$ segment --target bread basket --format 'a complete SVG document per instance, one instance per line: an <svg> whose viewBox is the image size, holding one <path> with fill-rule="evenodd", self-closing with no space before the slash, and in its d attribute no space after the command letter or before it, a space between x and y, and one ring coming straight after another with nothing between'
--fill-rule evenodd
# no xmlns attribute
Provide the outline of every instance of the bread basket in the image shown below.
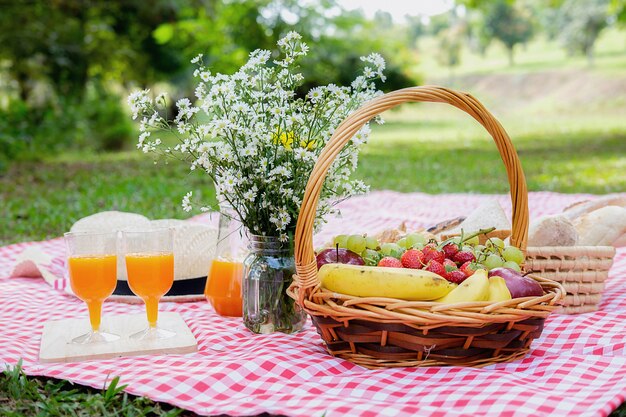
<svg viewBox="0 0 626 417"><path fill-rule="evenodd" d="M496 303L474 302L451 304L372 297L364 298L330 292L320 286L313 244L313 228L319 196L328 170L342 148L371 118L387 110L407 102L433 102L446 103L465 111L482 125L493 137L507 171L512 201L512 244L525 249L528 232L528 215L527 192L524 174L517 154L506 132L496 119L471 95L436 86L424 86L398 90L378 97L366 103L340 124L322 152L311 174L307 184L296 228L295 239L296 274L288 292L310 315L330 354L369 368L435 366L451 365L480 366L509 361L522 357L528 352L531 342L541 334L546 317L556 308L566 292L559 283L536 275L531 275L544 289L544 296L519 298Z"/></svg>
<svg viewBox="0 0 626 417"><path fill-rule="evenodd" d="M567 293L558 312L568 314L586 313L598 310L606 280L616 252L615 248L611 246L546 246L544 247L528 247L526 253L525 270L533 272L562 284Z"/></svg>

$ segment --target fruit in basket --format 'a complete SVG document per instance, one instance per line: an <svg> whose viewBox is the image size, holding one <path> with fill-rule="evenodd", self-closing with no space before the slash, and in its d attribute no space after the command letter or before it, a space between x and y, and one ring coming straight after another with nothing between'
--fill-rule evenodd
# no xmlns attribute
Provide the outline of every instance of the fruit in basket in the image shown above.
<svg viewBox="0 0 626 417"><path fill-rule="evenodd" d="M424 255L420 250L416 249L408 249L401 257L401 263L403 267L407 268L416 269L421 269L424 265L423 261Z"/></svg>
<svg viewBox="0 0 626 417"><path fill-rule="evenodd" d="M468 277L461 269L458 269L447 272L446 279L451 282L456 284L460 284L468 278Z"/></svg>
<svg viewBox="0 0 626 417"><path fill-rule="evenodd" d="M496 268L488 272L490 277L497 276L502 277L505 281L508 288L511 294L512 298L535 296L540 296L544 294L541 285L531 278L523 275L520 273L512 269L501 267L503 268Z"/></svg>
<svg viewBox="0 0 626 417"><path fill-rule="evenodd" d="M518 272L521 272L521 267L516 263L511 261L507 261L502 264L502 267L512 269Z"/></svg>
<svg viewBox="0 0 626 417"><path fill-rule="evenodd" d="M385 256L391 256L399 259L401 257L405 250L397 244L395 243L383 243L380 250L381 254Z"/></svg>
<svg viewBox="0 0 626 417"><path fill-rule="evenodd" d="M481 269L478 270L471 276L466 279L459 285L442 298L435 300L439 302L449 304L467 302L486 301L489 297L489 278L486 270Z"/></svg>
<svg viewBox="0 0 626 417"><path fill-rule="evenodd" d="M459 251L459 247L457 243L453 242L449 242L442 247L442 251L444 252L445 257L449 259L453 259L454 255Z"/></svg>
<svg viewBox="0 0 626 417"><path fill-rule="evenodd" d="M403 266L402 262L398 259L394 257L388 256L383 258L378 262L378 266L381 267L402 268Z"/></svg>
<svg viewBox="0 0 626 417"><path fill-rule="evenodd" d="M366 238L361 235L352 235L347 238L346 248L351 251L355 253L362 253L366 248Z"/></svg>
<svg viewBox="0 0 626 417"><path fill-rule="evenodd" d="M375 250L379 249L380 245L379 241L376 238L372 237L366 237L366 248L368 249Z"/></svg>
<svg viewBox="0 0 626 417"><path fill-rule="evenodd" d="M502 277L498 276L493 276L489 278L489 296L488 301L493 302L497 302L504 301L512 299L511 293L506 285L506 281Z"/></svg>
<svg viewBox="0 0 626 417"><path fill-rule="evenodd" d="M365 264L365 265L374 266L378 265L379 262L382 257L382 256L378 251L371 249L366 249L361 255L362 258Z"/></svg>
<svg viewBox="0 0 626 417"><path fill-rule="evenodd" d="M427 265L424 268L424 270L432 272L441 276L445 278L446 274L447 276L446 270L442 263L438 262L439 261L433 259L433 260L429 261Z"/></svg>
<svg viewBox="0 0 626 417"><path fill-rule="evenodd" d="M474 254L471 250L463 250L458 252L454 255L453 260L457 263L461 265L469 261L470 262L474 261L476 258Z"/></svg>
<svg viewBox="0 0 626 417"><path fill-rule="evenodd" d="M343 248L335 247L337 248L331 248L325 249L318 253L316 258L317 264L319 270L323 265L331 263L349 264L358 265L364 265L364 260L358 254L351 251L347 249Z"/></svg>
<svg viewBox="0 0 626 417"><path fill-rule="evenodd" d="M409 234L405 237L407 246L407 248L418 248L418 249L426 245L428 241L426 237L422 234L420 233L413 233Z"/></svg>
<svg viewBox="0 0 626 417"><path fill-rule="evenodd" d="M333 246L337 246L337 244L339 248L347 248L347 241L349 236L347 235L341 234L343 235L338 235L334 237L333 242Z"/></svg>
<svg viewBox="0 0 626 417"><path fill-rule="evenodd" d="M493 253L491 254L490 254L484 259L483 263L488 270L491 270L499 267L503 267L504 261L498 254Z"/></svg>
<svg viewBox="0 0 626 417"><path fill-rule="evenodd" d="M479 264L475 262L469 261L465 263L464 263L459 269L464 272L466 276L470 276L474 274L477 270L485 268L484 265Z"/></svg>
<svg viewBox="0 0 626 417"><path fill-rule="evenodd" d="M339 264L326 264L319 269L319 276L322 287L334 292L361 297L378 297L395 298L413 301L421 301L434 300L444 296L457 287L438 275L428 271L402 268L385 268Z"/></svg>
<svg viewBox="0 0 626 417"><path fill-rule="evenodd" d="M427 244L422 250L424 256L423 263L428 264L432 259L440 263L443 263L445 259L445 255L443 251L437 250L436 244Z"/></svg>

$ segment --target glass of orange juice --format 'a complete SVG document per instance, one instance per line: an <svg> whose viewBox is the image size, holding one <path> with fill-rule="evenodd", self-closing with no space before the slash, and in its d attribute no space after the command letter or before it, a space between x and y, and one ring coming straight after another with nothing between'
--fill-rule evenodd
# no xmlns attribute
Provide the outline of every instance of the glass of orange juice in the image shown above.
<svg viewBox="0 0 626 417"><path fill-rule="evenodd" d="M144 230L132 230L122 231L122 246L126 265L128 284L133 293L145 302L148 327L141 331L130 336L131 339L163 339L175 336L175 332L159 327L157 323L159 300L169 291L173 284L174 271L173 237L174 229L170 228L156 228Z"/></svg>
<svg viewBox="0 0 626 417"><path fill-rule="evenodd" d="M241 222L236 219L234 210L228 207L221 206L218 235L215 254L209 268L204 294L216 313L222 316L237 317L242 317L242 296L241 285L243 274L243 261L246 251L246 240Z"/></svg>
<svg viewBox="0 0 626 417"><path fill-rule="evenodd" d="M71 343L83 344L116 341L120 336L110 333L100 331L102 304L113 292L117 283L117 232L106 233L86 232L69 232L64 235L68 251L68 267L71 288L75 295L87 304L91 327L90 331L73 339Z"/></svg>

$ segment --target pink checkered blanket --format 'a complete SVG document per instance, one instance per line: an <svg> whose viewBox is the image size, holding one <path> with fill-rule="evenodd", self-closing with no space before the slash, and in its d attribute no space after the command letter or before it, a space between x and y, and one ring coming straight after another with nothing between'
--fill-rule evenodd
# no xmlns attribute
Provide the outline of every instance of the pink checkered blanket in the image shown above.
<svg viewBox="0 0 626 417"><path fill-rule="evenodd" d="M18 253L29 247L38 247L57 258L63 256L63 243L59 238L50 241L22 243L0 248L0 362L14 366L22 358L25 373L65 379L80 384L101 388L112 376L120 376L129 393L173 404L203 415L227 414L235 416L252 415L264 412L294 416L407 416L422 415L445 416L519 416L540 415L563 416L605 416L626 399L626 249L618 251L599 311L573 316L553 314L548 319L541 338L533 342L531 353L524 359L508 364L498 364L479 369L459 367L440 367L411 369L367 370L326 354L321 340L310 323L297 335L254 335L245 330L239 319L219 318L205 302L182 303L164 302L160 309L180 313L198 340L199 352L187 355L145 356L65 364L42 364L37 361L42 328L45 321L86 316L83 303L35 278L7 278ZM407 219L410 227L428 226L442 220L466 214L489 198L495 198L510 212L508 196L457 194L440 195L408 194L381 191L343 202L341 206L342 216L331 220L315 240L322 242L337 233L373 232L395 226ZM589 196L542 193L529 195L531 216L560 212L563 207ZM103 314L142 313L143 306L106 302ZM206 221L203 216L194 221Z"/></svg>

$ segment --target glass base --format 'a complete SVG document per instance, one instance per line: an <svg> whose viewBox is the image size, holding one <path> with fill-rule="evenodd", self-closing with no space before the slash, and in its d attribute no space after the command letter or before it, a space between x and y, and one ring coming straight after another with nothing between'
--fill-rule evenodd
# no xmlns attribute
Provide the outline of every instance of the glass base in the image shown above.
<svg viewBox="0 0 626 417"><path fill-rule="evenodd" d="M160 340L170 338L176 335L176 333L172 331L158 327L149 327L141 331L133 334L129 336L130 339L135 340Z"/></svg>
<svg viewBox="0 0 626 417"><path fill-rule="evenodd" d="M87 333L72 339L71 343L78 344L104 343L112 342L120 339L120 336L115 334L105 332L97 331L91 331Z"/></svg>

